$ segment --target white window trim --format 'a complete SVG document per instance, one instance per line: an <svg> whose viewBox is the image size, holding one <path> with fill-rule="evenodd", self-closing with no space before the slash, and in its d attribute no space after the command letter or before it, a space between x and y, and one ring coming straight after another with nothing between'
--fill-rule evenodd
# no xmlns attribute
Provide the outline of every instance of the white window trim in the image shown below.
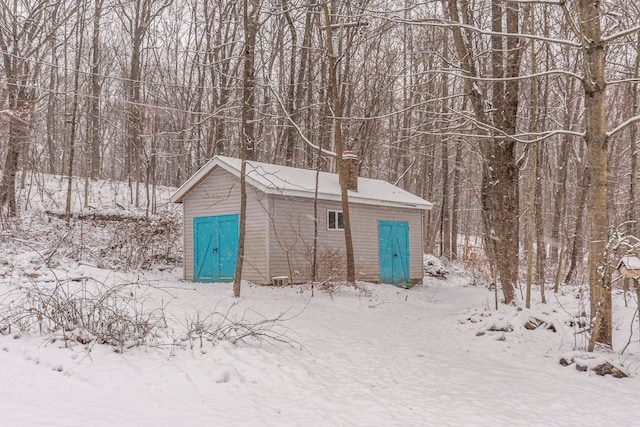
<svg viewBox="0 0 640 427"><path fill-rule="evenodd" d="M338 227L339 222L338 219L338 215L343 215L343 212L340 210L327 209L326 218L326 229L332 231L344 231L344 221L343 223L343 227L341 228ZM335 215L335 228L331 228L329 219L330 213L334 213Z"/></svg>

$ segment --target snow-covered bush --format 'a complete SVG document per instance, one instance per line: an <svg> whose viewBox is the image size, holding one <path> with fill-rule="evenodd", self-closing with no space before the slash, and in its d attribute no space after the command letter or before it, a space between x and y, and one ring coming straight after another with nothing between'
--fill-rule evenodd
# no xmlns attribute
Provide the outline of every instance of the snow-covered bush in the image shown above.
<svg viewBox="0 0 640 427"><path fill-rule="evenodd" d="M433 255L429 254L423 254L423 264L424 274L429 276L441 278L445 278L448 273L448 271L442 261Z"/></svg>
<svg viewBox="0 0 640 427"><path fill-rule="evenodd" d="M240 317L231 311L233 305L225 312L213 311L206 315L198 312L194 315L185 314L185 328L171 328L165 316L165 305L159 304L151 297L154 289L151 285L142 283L129 283L117 285L110 285L85 278L76 280L65 280L52 283L39 282L12 288L0 297L0 334L18 337L24 333L41 335L50 341L62 341L66 344L75 343L83 345L104 344L112 346L117 353L136 347L151 345L160 347L183 348L187 346L192 349L199 343L200 348L207 342L213 345L225 341L233 344L254 340L263 343L294 345L295 341L287 336L288 328L283 325L288 319L286 311L273 318L264 317L251 310L245 310Z"/></svg>
<svg viewBox="0 0 640 427"><path fill-rule="evenodd" d="M177 264L181 259L182 235L181 218L176 214L166 214L161 217L149 219L139 218L128 218L114 219L104 226L111 230L110 238L100 251L100 258L111 267L124 270L139 269L148 269L153 264Z"/></svg>
<svg viewBox="0 0 640 427"><path fill-rule="evenodd" d="M36 283L11 289L6 295L0 307L0 333L19 335L25 332L51 336L52 340L63 340L67 342L109 344L119 351L136 346L150 343L163 333L166 326L163 307L148 309L145 305L149 297L141 285L129 284L111 286L92 280L83 280L79 281L69 280L57 281L53 284Z"/></svg>

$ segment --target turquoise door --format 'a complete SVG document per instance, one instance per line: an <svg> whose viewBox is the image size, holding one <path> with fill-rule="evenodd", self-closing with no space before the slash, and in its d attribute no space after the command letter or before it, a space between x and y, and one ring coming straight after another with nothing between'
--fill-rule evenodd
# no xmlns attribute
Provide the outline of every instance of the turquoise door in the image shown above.
<svg viewBox="0 0 640 427"><path fill-rule="evenodd" d="M218 216L200 217L193 218L194 264L194 280L198 282L210 282L233 281L236 265L238 242L238 214Z"/></svg>
<svg viewBox="0 0 640 427"><path fill-rule="evenodd" d="M408 222L388 221L378 220L380 282L383 283L406 286L410 284L409 255L409 229Z"/></svg>

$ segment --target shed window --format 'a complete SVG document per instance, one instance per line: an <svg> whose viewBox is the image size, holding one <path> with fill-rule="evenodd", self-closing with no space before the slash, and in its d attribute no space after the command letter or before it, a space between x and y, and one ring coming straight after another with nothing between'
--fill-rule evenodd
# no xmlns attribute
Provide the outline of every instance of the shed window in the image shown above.
<svg viewBox="0 0 640 427"><path fill-rule="evenodd" d="M342 211L327 210L327 228L331 230L344 230L343 215Z"/></svg>

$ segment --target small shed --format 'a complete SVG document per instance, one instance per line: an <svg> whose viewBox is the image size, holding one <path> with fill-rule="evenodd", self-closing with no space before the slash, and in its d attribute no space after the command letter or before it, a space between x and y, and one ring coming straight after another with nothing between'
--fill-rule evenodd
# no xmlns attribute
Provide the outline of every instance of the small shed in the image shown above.
<svg viewBox="0 0 640 427"><path fill-rule="evenodd" d="M638 257L629 255L621 258L616 268L621 275L626 278L630 278L637 279L640 275L640 260Z"/></svg>
<svg viewBox="0 0 640 427"><path fill-rule="evenodd" d="M249 161L246 166L247 209L243 279L260 284L272 284L275 278L289 277L296 283L311 281L315 259L316 280L343 280L346 276L345 249L340 187L337 174L320 172L316 178L316 171ZM431 203L385 181L357 177L356 156L345 156L345 170L352 175L346 177L348 191L357 280L407 285L421 283L423 276L423 213L433 207ZM184 278L191 281L206 282L233 281L237 258L238 228L240 205L240 159L221 156L215 156L181 186L171 197L171 202L183 204L184 250ZM318 235L314 258L314 235Z"/></svg>

